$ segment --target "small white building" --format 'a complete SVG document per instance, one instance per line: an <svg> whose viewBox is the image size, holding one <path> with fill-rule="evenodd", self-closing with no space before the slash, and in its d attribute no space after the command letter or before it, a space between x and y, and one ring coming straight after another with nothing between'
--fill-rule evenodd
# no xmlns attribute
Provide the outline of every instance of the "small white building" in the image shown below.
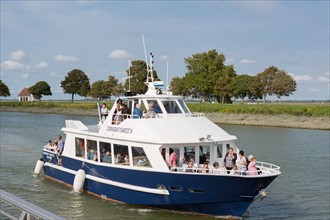
<svg viewBox="0 0 330 220"><path fill-rule="evenodd" d="M29 92L29 88L24 88L18 95L19 98L17 99L20 101L36 101L39 99L37 99Z"/></svg>

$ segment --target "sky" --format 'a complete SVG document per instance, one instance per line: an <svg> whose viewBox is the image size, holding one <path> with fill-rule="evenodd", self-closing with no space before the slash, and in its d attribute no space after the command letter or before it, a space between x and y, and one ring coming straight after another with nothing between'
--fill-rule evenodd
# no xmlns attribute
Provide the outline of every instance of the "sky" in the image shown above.
<svg viewBox="0 0 330 220"><path fill-rule="evenodd" d="M272 65L293 76L297 83L297 89L290 97L285 97L281 100L329 100L329 1L168 1L7 1L1 0L1 79L10 89L11 96L6 99L18 99L18 93L25 87L30 87L40 81L45 81L51 86L52 96L44 96L41 100L56 99L71 99L71 95L63 92L60 83L70 71L77 68L85 72L92 83L99 80L107 80L110 74L122 82L127 78L126 71L131 60L145 60L144 46L142 36L144 36L146 53L153 52L155 69L162 80L169 83L173 77L183 77L187 71L184 59L190 57L194 54L206 52L215 49L226 56L226 65L233 65L237 74L256 75ZM276 100L276 96L268 99ZM77 94L74 99L80 99Z"/></svg>

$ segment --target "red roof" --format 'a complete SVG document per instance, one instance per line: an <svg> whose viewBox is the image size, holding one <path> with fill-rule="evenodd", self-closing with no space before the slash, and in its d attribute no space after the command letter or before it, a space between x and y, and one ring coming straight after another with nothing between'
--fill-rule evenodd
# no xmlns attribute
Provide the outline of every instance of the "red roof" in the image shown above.
<svg viewBox="0 0 330 220"><path fill-rule="evenodd" d="M28 96L32 93L29 92L29 88L25 88L17 95L21 97L22 96Z"/></svg>

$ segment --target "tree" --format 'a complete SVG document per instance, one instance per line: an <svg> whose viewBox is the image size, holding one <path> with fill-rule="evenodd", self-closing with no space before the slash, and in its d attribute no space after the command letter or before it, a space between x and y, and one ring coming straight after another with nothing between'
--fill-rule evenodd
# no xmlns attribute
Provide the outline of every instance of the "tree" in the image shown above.
<svg viewBox="0 0 330 220"><path fill-rule="evenodd" d="M88 94L90 97L98 99L99 102L101 98L102 100L109 98L109 96L106 92L106 81L102 80L98 80L92 84L91 89Z"/></svg>
<svg viewBox="0 0 330 220"><path fill-rule="evenodd" d="M42 95L51 96L52 94L50 87L47 82L43 81L40 81L36 83L36 84L29 88L29 91L33 96L39 100L41 100L42 96Z"/></svg>
<svg viewBox="0 0 330 220"><path fill-rule="evenodd" d="M117 79L113 76L110 75L108 79L108 81L100 80L93 83L90 92L87 94L93 98L97 98L100 102L100 99L110 99L112 95L113 96L117 96L121 94L123 94L124 90L122 84L120 83L118 83L118 79Z"/></svg>
<svg viewBox="0 0 330 220"><path fill-rule="evenodd" d="M5 97L7 97L11 95L8 87L1 79L0 82L0 96Z"/></svg>
<svg viewBox="0 0 330 220"><path fill-rule="evenodd" d="M279 100L280 102L282 96L288 96L294 92L295 90L296 92L296 81L290 75L283 71L278 71L275 77L273 84L273 91Z"/></svg>
<svg viewBox="0 0 330 220"><path fill-rule="evenodd" d="M230 75L228 69L233 70L233 68L225 66L224 64L225 60L225 56L222 54L218 54L217 50L211 50L203 53L194 54L190 57L185 59L186 66L188 71L185 75L185 82L188 89L189 87L189 91L194 98L200 98L204 101L210 101L217 97L217 95L219 100L219 94L215 94L216 89L214 88L218 86L217 82L221 77L223 78Z"/></svg>
<svg viewBox="0 0 330 220"><path fill-rule="evenodd" d="M109 96L118 96L124 93L124 89L122 84L118 82L120 81L113 76L109 76L108 79L108 81L106 83L107 93L111 95Z"/></svg>
<svg viewBox="0 0 330 220"><path fill-rule="evenodd" d="M148 89L145 83L147 80L147 66L145 61L139 60L134 60L136 61L132 61L132 65L131 65L129 70L126 70L127 76L129 77L126 81L124 86L127 91L129 90L138 94L142 94L146 93L147 89ZM154 69L153 74L153 76L155 81L160 80L157 75L157 73Z"/></svg>
<svg viewBox="0 0 330 220"><path fill-rule="evenodd" d="M81 96L86 97L88 93L90 90L90 86L89 79L85 73L81 70L77 69L74 69L70 71L63 81L61 81L61 87L63 88L64 92L64 93L71 94L72 94L72 103L74 100L74 94L77 94Z"/></svg>
<svg viewBox="0 0 330 220"><path fill-rule="evenodd" d="M278 68L272 66L267 68L264 71L258 74L257 75L255 81L256 79L256 85L258 85L261 91L264 101L265 103L267 95L274 95L273 84L275 78L275 74L278 72Z"/></svg>
<svg viewBox="0 0 330 220"><path fill-rule="evenodd" d="M173 77L171 82L170 84L172 93L176 95L189 96L189 92L187 88L186 87L185 77L181 78L177 77Z"/></svg>
<svg viewBox="0 0 330 220"><path fill-rule="evenodd" d="M244 104L244 99L247 97L252 97L253 95L253 93L251 89L251 86L254 81L254 79L255 77L248 75L245 74L241 75L234 77L230 85L230 89L232 90L232 93L235 98L240 98Z"/></svg>
<svg viewBox="0 0 330 220"><path fill-rule="evenodd" d="M217 80L215 84L214 93L215 93L215 97L217 100L217 101L223 103L221 104L228 103L232 103L231 98L231 97L233 94L233 92L231 88L231 83L233 80L237 75L234 69L233 65L229 65L231 66L225 66L220 76Z"/></svg>

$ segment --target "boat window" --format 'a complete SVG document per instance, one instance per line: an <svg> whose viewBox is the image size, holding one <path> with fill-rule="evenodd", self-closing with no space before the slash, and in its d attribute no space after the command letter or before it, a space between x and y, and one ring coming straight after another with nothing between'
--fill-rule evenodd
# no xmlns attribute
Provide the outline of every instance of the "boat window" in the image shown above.
<svg viewBox="0 0 330 220"><path fill-rule="evenodd" d="M76 155L77 157L81 157L85 158L85 146L84 139L80 138L75 138L75 143Z"/></svg>
<svg viewBox="0 0 330 220"><path fill-rule="evenodd" d="M189 113L189 110L183 100L178 100L181 106L185 113Z"/></svg>
<svg viewBox="0 0 330 220"><path fill-rule="evenodd" d="M163 104L165 109L166 109L167 113L172 114L182 113L182 112L176 102L177 101L162 101Z"/></svg>
<svg viewBox="0 0 330 220"><path fill-rule="evenodd" d="M87 140L87 159L90 160L98 161L98 157L97 154L98 156L97 147L97 142L93 140Z"/></svg>
<svg viewBox="0 0 330 220"><path fill-rule="evenodd" d="M199 146L200 153L199 154L199 163L202 164L207 161L210 162L210 145L202 145L204 146Z"/></svg>
<svg viewBox="0 0 330 220"><path fill-rule="evenodd" d="M202 188L189 188L189 192L192 193L205 193L205 190Z"/></svg>
<svg viewBox="0 0 330 220"><path fill-rule="evenodd" d="M129 146L125 145L114 144L114 154L115 158L114 159L115 164L128 165L130 164L128 151L128 147Z"/></svg>
<svg viewBox="0 0 330 220"><path fill-rule="evenodd" d="M222 149L223 145L221 144L217 144L217 158L222 158L223 153L222 151L223 147Z"/></svg>
<svg viewBox="0 0 330 220"><path fill-rule="evenodd" d="M100 154L101 162L106 163L112 163L111 152L111 144L109 143L103 142L99 142L100 149L101 155Z"/></svg>
<svg viewBox="0 0 330 220"><path fill-rule="evenodd" d="M186 161L190 161L190 159L194 159L195 161L195 146L188 146L184 147L184 156L186 160Z"/></svg>
<svg viewBox="0 0 330 220"><path fill-rule="evenodd" d="M181 186L173 185L175 186L169 186L168 189L172 191L181 192L183 191L183 187Z"/></svg>
<svg viewBox="0 0 330 220"><path fill-rule="evenodd" d="M147 100L148 104L148 109L149 107L150 102L152 106L153 104L154 111L156 114L163 113L160 107L159 106L158 102L156 101L158 100Z"/></svg>
<svg viewBox="0 0 330 220"><path fill-rule="evenodd" d="M144 149L141 147L132 147L133 164L133 166L146 167L152 167L146 154L145 153Z"/></svg>

